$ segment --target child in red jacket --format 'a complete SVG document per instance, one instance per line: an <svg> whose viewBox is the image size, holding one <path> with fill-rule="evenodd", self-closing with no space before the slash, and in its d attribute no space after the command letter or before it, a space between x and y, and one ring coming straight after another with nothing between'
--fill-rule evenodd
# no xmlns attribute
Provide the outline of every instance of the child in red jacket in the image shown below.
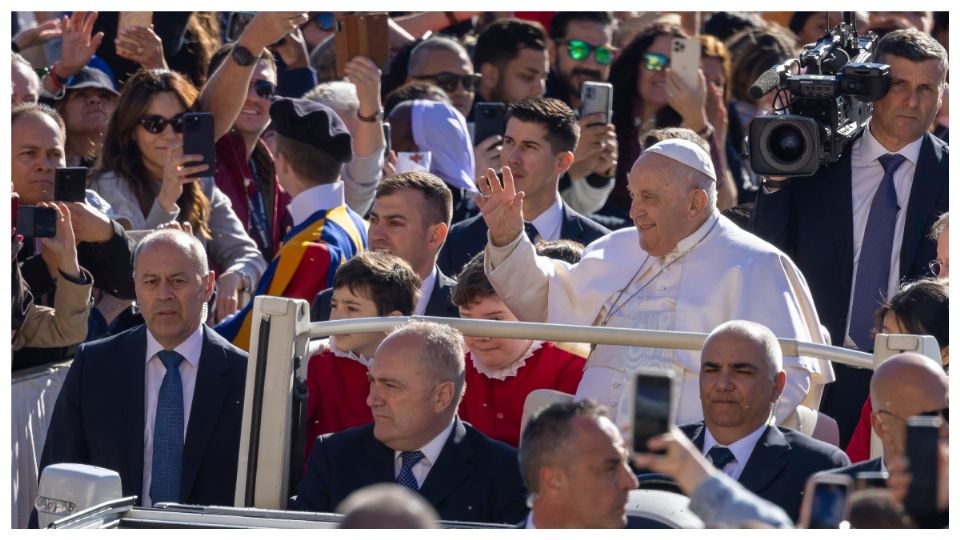
<svg viewBox="0 0 960 540"><path fill-rule="evenodd" d="M332 336L327 350L312 357L309 362L307 378L308 394L305 458L309 457L316 437L373 422L366 400L369 392L368 370L373 354L386 336L385 332L374 332ZM365 252L340 265L334 277L331 304L331 320L337 320L366 317L411 315L415 308L421 280L409 265L398 257L382 252Z"/></svg>
<svg viewBox="0 0 960 540"><path fill-rule="evenodd" d="M488 436L518 447L524 401L529 393L537 389L553 389L574 394L582 376L585 359L560 349L550 342L526 340L474 337L464 337L470 352L466 355L466 391L459 407L460 417ZM459 306L461 318L512 321L518 320L498 296L484 273L482 252L464 266L453 292L453 302Z"/></svg>

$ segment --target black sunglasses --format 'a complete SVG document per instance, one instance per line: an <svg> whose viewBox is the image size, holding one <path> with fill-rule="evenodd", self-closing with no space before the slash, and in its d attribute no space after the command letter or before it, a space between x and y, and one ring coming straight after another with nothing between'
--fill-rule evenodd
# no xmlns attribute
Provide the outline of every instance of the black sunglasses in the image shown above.
<svg viewBox="0 0 960 540"><path fill-rule="evenodd" d="M429 80L434 82L447 93L451 93L456 91L458 83L462 83L465 91L470 92L474 92L478 86L481 76L480 74L475 74L459 75L449 72L441 72L436 74L416 76L412 78L419 80Z"/></svg>
<svg viewBox="0 0 960 540"><path fill-rule="evenodd" d="M264 79L252 81L252 84L255 92L260 98L267 99L273 99L277 93L277 88L276 84Z"/></svg>
<svg viewBox="0 0 960 540"><path fill-rule="evenodd" d="M163 132L169 123L175 133L182 133L183 129L183 117L185 113L180 113L169 119L159 115L146 115L140 118L139 123L145 130L152 134L159 134Z"/></svg>

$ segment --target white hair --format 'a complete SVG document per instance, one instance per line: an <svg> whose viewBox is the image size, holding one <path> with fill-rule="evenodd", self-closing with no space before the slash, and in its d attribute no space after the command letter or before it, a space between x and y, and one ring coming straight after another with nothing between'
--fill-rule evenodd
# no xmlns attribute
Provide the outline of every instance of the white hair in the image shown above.
<svg viewBox="0 0 960 540"><path fill-rule="evenodd" d="M318 85L306 93L302 98L323 104L333 109L341 118L352 117L356 114L359 109L359 99L357 94L356 87L353 83L346 81L329 81Z"/></svg>
<svg viewBox="0 0 960 540"><path fill-rule="evenodd" d="M141 253L152 244L161 242L174 244L183 249L184 253L194 262L198 275L204 277L209 274L209 269L206 252L201 242L195 236L176 229L162 229L150 233L139 241L134 252L134 272Z"/></svg>

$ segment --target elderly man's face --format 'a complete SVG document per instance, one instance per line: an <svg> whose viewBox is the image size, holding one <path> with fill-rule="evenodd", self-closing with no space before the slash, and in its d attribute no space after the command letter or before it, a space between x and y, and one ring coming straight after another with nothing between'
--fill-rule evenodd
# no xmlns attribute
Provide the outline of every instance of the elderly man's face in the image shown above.
<svg viewBox="0 0 960 540"><path fill-rule="evenodd" d="M40 113L20 117L12 126L11 139L11 161L13 186L20 196L22 204L34 205L39 202L52 201L54 196L54 174L56 168L65 166L65 135L55 121L46 114Z"/></svg>
<svg viewBox="0 0 960 540"><path fill-rule="evenodd" d="M762 350L754 340L739 335L727 333L715 335L708 340L701 353L701 369L699 379L700 398L706 425L715 437L729 439L720 442L726 445L754 431L766 422L769 417L773 403L778 399L784 384L784 378L772 373Z"/></svg>
<svg viewBox="0 0 960 540"><path fill-rule="evenodd" d="M628 188L631 198L630 216L639 233L641 247L653 257L663 257L676 247L680 240L693 233L700 224L694 219L700 210L694 210L696 188L687 185L676 177L676 173L685 166L667 157L656 154L643 154L628 175Z"/></svg>
<svg viewBox="0 0 960 540"><path fill-rule="evenodd" d="M427 369L423 360L424 343L419 336L408 334L387 338L376 351L369 373L370 386L367 402L374 419L374 436L389 448L399 451L412 451L420 448L443 430L447 420L446 413L452 405L450 399L444 399L440 387L445 384L452 386L453 382L438 382Z"/></svg>
<svg viewBox="0 0 960 540"><path fill-rule="evenodd" d="M445 73L460 76L474 74L473 67L470 58L446 49L433 49L424 53L426 56L420 64L423 68L416 72L410 71L409 79L424 79L435 84L440 84L437 80L430 77ZM452 104L465 117L469 116L475 96L475 89L469 90L465 88L462 81L458 81L453 91L443 88Z"/></svg>
<svg viewBox="0 0 960 540"><path fill-rule="evenodd" d="M574 452L570 464L565 468L563 492L567 497L567 518L572 526L579 528L623 528L626 524L625 507L629 491L637 487L637 480L627 464L627 449L618 429L607 417L596 418L576 417L573 421Z"/></svg>
<svg viewBox="0 0 960 540"><path fill-rule="evenodd" d="M164 348L175 348L202 325L202 308L212 297L214 281L213 272L201 276L197 263L188 254L185 245L166 239L156 241L141 250L136 259L134 278L137 301L148 329Z"/></svg>
<svg viewBox="0 0 960 540"><path fill-rule="evenodd" d="M19 62L13 62L12 67L12 107L22 103L37 103L39 98L40 86L40 81L37 75Z"/></svg>

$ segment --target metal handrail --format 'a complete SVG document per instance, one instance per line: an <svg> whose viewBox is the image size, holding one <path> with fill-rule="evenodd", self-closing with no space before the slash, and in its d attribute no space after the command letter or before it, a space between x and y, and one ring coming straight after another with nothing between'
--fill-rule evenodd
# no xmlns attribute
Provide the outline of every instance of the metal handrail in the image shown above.
<svg viewBox="0 0 960 540"><path fill-rule="evenodd" d="M559 342L574 342L689 350L700 350L708 334L703 333L557 324L467 319L420 316L376 317L317 322L311 322L308 335L312 340L332 335L367 332L389 331L393 328L411 321L426 321L444 324L454 327L466 336L524 339L534 339ZM874 366L873 355L839 347L784 338L777 338L785 356L806 356L820 358L853 367L872 370Z"/></svg>

